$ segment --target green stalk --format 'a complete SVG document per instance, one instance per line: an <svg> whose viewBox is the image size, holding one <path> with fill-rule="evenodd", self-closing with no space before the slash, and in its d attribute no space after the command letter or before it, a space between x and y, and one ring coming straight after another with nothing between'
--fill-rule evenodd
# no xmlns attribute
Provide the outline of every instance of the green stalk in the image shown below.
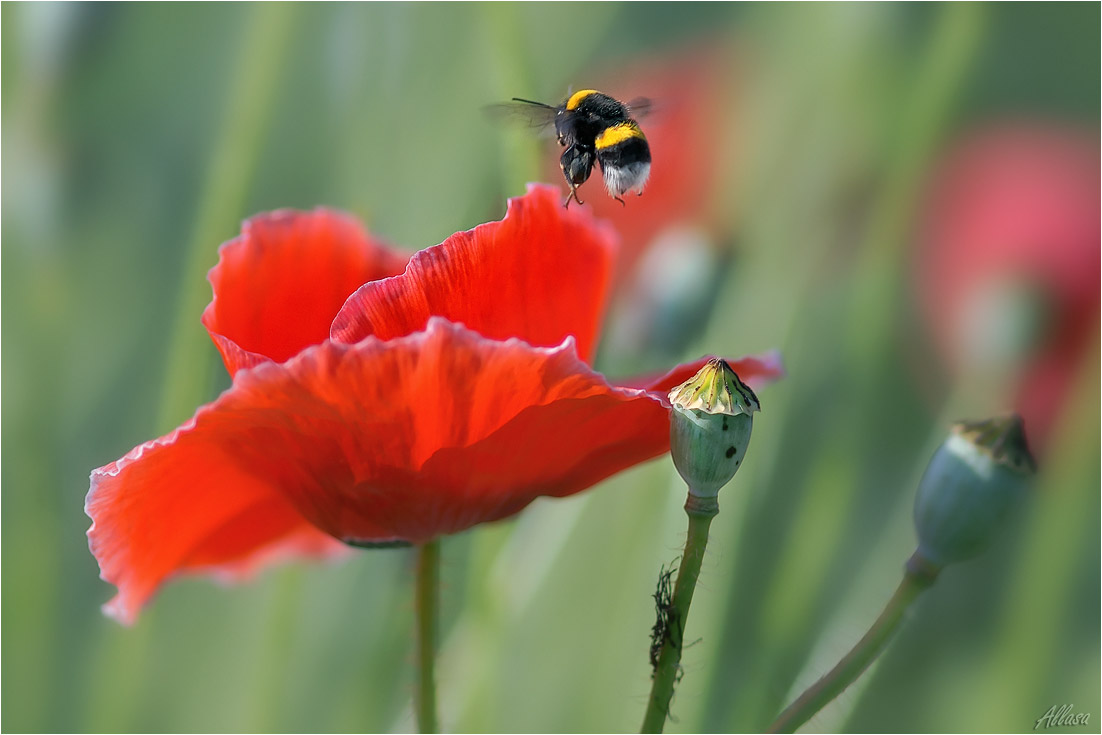
<svg viewBox="0 0 1102 735"><path fill-rule="evenodd" d="M438 731L436 704L434 667L437 644L437 624L439 604L439 577L440 543L437 539L417 548L416 590L417 682L415 697L416 714L419 733L434 733Z"/></svg>
<svg viewBox="0 0 1102 735"><path fill-rule="evenodd" d="M783 711L766 732L773 733L793 733L859 678L885 648L902 621L905 613L921 592L931 585L937 573L922 561L916 554L908 564L903 579L881 614L863 637L838 664Z"/></svg>
<svg viewBox="0 0 1102 735"><path fill-rule="evenodd" d="M718 512L718 501L717 497L701 498L690 493L685 505L685 511L688 517L688 533L671 602L670 617L670 629L664 639L653 677L653 684L641 732L646 733L662 733L668 714L674 686L679 677L681 655L689 609L700 572L707 543L710 523Z"/></svg>
<svg viewBox="0 0 1102 735"><path fill-rule="evenodd" d="M896 311L881 305L896 303L905 245L927 169L947 126L956 96L966 81L982 35L988 10L979 3L949 3L938 7L937 17L908 96L902 103L898 141L893 159L889 162L867 227L862 237L851 307L854 317L848 321L850 350L860 371L856 378L868 383L879 364L876 354L883 344L890 344L895 328Z"/></svg>
<svg viewBox="0 0 1102 735"><path fill-rule="evenodd" d="M536 89L531 71L531 52L523 41L525 24L518 5L511 3L486 3L480 5L483 27L489 31L484 38L488 39L493 61L488 70L492 77L497 97L502 103L515 96L538 96L540 90ZM545 140L518 126L514 128L504 126L499 137L501 160L500 183L505 196L517 196L524 193L527 182L540 180L542 155L551 155L544 145Z"/></svg>

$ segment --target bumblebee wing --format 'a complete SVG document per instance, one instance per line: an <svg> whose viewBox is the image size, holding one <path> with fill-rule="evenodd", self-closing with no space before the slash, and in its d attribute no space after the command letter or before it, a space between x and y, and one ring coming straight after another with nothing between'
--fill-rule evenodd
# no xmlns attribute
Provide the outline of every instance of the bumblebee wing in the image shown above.
<svg viewBox="0 0 1102 735"><path fill-rule="evenodd" d="M552 124L558 111L556 107L532 101L515 98L510 102L488 105L484 108L491 117L508 122L526 124L529 128L542 129Z"/></svg>
<svg viewBox="0 0 1102 735"><path fill-rule="evenodd" d="M626 104L629 115L632 119L638 120L646 116L652 112L655 106L651 99L644 97L640 97L632 100Z"/></svg>

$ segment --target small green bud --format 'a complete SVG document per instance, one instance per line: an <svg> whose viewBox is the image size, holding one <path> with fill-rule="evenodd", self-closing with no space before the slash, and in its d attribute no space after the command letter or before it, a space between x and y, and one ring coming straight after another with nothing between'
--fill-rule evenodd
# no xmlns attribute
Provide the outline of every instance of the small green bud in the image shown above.
<svg viewBox="0 0 1102 735"><path fill-rule="evenodd" d="M670 392L671 412L671 454L676 468L689 487L689 493L698 497L715 497L723 486L732 478L742 462L751 437L753 413L760 410L759 401L751 389L742 382L726 361L714 357L692 378Z"/></svg>
<svg viewBox="0 0 1102 735"><path fill-rule="evenodd" d="M976 556L988 546L997 527L1024 495L1029 478L1037 469L1028 448L1021 418L1013 415L975 422L961 422L955 425L950 435L934 454L920 483L914 509L914 518L919 541L918 555L937 568Z"/></svg>

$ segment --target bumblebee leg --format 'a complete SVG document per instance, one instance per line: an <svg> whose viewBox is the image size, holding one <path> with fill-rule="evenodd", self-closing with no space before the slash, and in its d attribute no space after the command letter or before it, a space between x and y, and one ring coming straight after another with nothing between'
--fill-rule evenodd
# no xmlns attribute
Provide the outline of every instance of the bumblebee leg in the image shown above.
<svg viewBox="0 0 1102 735"><path fill-rule="evenodd" d="M595 159L595 155L591 148L574 144L565 149L560 159L560 164L564 177L570 188L570 193L563 206L568 208L571 199L581 204L583 203L577 192L577 187L585 182L590 176Z"/></svg>
<svg viewBox="0 0 1102 735"><path fill-rule="evenodd" d="M625 200L618 196L615 196L614 199L618 201L622 206L626 207L626 203Z"/></svg>
<svg viewBox="0 0 1102 735"><path fill-rule="evenodd" d="M572 184L570 184L570 192L564 203L564 208L568 208L571 200L572 199L580 205L585 203L578 197L576 187Z"/></svg>

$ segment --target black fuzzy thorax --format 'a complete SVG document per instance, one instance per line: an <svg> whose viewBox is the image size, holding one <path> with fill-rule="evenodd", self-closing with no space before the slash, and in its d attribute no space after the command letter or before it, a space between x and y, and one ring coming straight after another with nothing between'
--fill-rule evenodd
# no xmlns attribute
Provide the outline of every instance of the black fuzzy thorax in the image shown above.
<svg viewBox="0 0 1102 735"><path fill-rule="evenodd" d="M564 110L556 119L556 128L561 140L565 140L567 145L575 142L585 147L592 147L598 134L609 127L629 120L627 108L617 100L602 93L594 93L584 97L575 109L571 111Z"/></svg>

